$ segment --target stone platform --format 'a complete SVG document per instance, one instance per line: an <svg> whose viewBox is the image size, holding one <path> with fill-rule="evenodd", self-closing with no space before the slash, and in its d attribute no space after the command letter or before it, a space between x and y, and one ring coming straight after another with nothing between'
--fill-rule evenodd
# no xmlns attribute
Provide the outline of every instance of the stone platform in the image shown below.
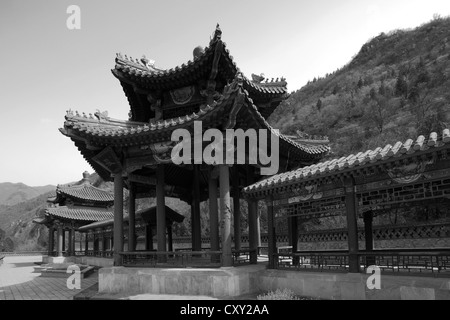
<svg viewBox="0 0 450 320"><path fill-rule="evenodd" d="M450 300L450 278L438 278L426 276L386 275L381 275L381 289L368 289L367 284L368 274L362 274L279 270L267 270L265 262L257 265L211 269L191 269L133 268L119 267L103 268L99 270L99 293L105 295L120 295L165 294L206 296L218 298L227 297L231 298L248 294L257 294L284 288L290 289L298 296L335 300Z"/></svg>
<svg viewBox="0 0 450 320"><path fill-rule="evenodd" d="M99 270L99 293L104 293L113 294L126 292L136 294L166 294L189 295L200 295L220 298L221 297L236 297L254 292L255 286L254 281L257 277L253 275L266 269L265 265L261 264L258 265L223 268L204 268L200 269L190 268L131 268L121 267L103 268Z"/></svg>

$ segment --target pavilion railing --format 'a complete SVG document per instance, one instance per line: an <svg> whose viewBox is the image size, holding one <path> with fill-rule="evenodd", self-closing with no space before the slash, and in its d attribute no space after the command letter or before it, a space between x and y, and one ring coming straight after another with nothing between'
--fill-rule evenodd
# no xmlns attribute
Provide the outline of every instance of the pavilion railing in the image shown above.
<svg viewBox="0 0 450 320"><path fill-rule="evenodd" d="M48 250L43 250L45 251L23 251L5 252L0 252L0 257L3 256L3 257L8 256L21 256L40 255L48 255Z"/></svg>
<svg viewBox="0 0 450 320"><path fill-rule="evenodd" d="M256 259L256 257L258 250L254 249L255 250L252 250L248 248L245 248L237 250L232 250L233 262L233 266L246 265L253 263L252 262L251 256L254 255Z"/></svg>
<svg viewBox="0 0 450 320"><path fill-rule="evenodd" d="M410 275L415 274L422 275L443 276L450 277L450 249L405 249L403 250L380 250L359 252L359 257L362 270L366 271L369 266L374 265L380 268L383 274L403 274Z"/></svg>
<svg viewBox="0 0 450 320"><path fill-rule="evenodd" d="M179 251L169 252L147 251L136 251L134 252L123 252L119 254L122 256L122 265L126 267L152 267L157 268L161 267L166 268L184 268L191 267L196 268L209 267L207 268L216 267L221 267L222 263L222 251Z"/></svg>
<svg viewBox="0 0 450 320"><path fill-rule="evenodd" d="M383 274L410 275L426 275L450 277L450 249L402 249L400 250L387 250L359 251L357 255L359 260L360 267L360 271L366 273L369 266L378 266ZM316 271L349 272L349 264L348 251L344 250L337 250L335 251L313 251L297 252L281 251L274 254L275 269L284 269L308 271Z"/></svg>
<svg viewBox="0 0 450 320"><path fill-rule="evenodd" d="M82 250L81 252L82 254L80 255L83 255L91 257L96 257L111 258L113 255L113 251L111 250L104 250L106 251L100 250Z"/></svg>
<svg viewBox="0 0 450 320"><path fill-rule="evenodd" d="M319 271L348 272L348 251L319 251L297 252L294 253L290 252L281 252L274 254L275 268L280 269L286 269L310 271Z"/></svg>

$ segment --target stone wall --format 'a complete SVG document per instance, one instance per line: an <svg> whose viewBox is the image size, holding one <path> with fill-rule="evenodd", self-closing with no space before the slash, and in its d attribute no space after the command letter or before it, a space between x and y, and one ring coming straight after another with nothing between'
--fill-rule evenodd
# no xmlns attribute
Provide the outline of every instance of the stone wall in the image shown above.
<svg viewBox="0 0 450 320"><path fill-rule="evenodd" d="M259 291L264 292L272 291L286 288L291 290L297 295L324 299L339 300L450 300L450 279L446 278L418 277L414 276L401 276L381 275L381 289L368 289L367 284L368 275L362 274L340 273L327 273L305 272L278 270L264 270L257 273L253 274L252 283Z"/></svg>
<svg viewBox="0 0 450 320"><path fill-rule="evenodd" d="M367 284L368 274L303 272L280 270L268 270L265 265L259 264L245 267L212 269L169 269L147 268L129 268L119 267L103 268L99 270L99 292L110 294L116 293L143 294L147 293L154 294L203 295L220 298L227 298L250 294L255 295L278 289L291 289L296 295L323 299L340 300L450 300L450 279L429 277L380 275L381 289L368 289Z"/></svg>

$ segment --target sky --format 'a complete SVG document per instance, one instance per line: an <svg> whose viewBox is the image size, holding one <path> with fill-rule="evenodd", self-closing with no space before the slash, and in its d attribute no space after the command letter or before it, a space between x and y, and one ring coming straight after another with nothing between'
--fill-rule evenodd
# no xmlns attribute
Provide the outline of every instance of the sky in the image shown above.
<svg viewBox="0 0 450 320"><path fill-rule="evenodd" d="M161 68L172 68L192 60L192 51L197 46L207 46L218 22L222 31L222 38L241 71L247 76L264 73L267 78L286 77L289 92L299 89L315 77L330 73L348 63L366 41L381 33L397 29L414 28L431 20L434 14L450 16L450 0L444 0L261 0L166 0L162 1L144 0L115 1L107 0L0 0L0 182L21 182L31 186L54 185L80 180L84 171L94 172L70 140L58 131L64 124L64 117L68 109L89 113L107 110L111 118L128 119L129 106L118 80L111 74L117 51L137 59L145 55ZM80 29L69 29L66 24L71 15L66 9L72 4L80 7Z"/></svg>

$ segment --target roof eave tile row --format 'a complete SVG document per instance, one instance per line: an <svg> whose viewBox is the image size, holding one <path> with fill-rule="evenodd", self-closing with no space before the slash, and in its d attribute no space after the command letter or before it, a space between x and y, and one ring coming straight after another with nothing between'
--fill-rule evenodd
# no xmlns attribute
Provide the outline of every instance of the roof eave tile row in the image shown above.
<svg viewBox="0 0 450 320"><path fill-rule="evenodd" d="M73 220L84 221L100 221L109 219L113 219L114 216L112 212L100 210L86 209L73 209L66 207L58 207L56 208L47 208L46 213L52 216Z"/></svg>
<svg viewBox="0 0 450 320"><path fill-rule="evenodd" d="M93 122L85 117L74 116L73 113L66 115L65 129L61 132L67 135L67 129L73 129L79 132L82 132L92 136L103 137L128 137L145 134L160 130L168 130L181 125L201 119L220 107L222 104L227 103L232 94L242 89L237 84L238 80L236 79L230 85L225 86L224 93L220 99L212 104L204 107L198 113L194 113L175 119L170 119L153 123L141 123L140 125L128 126L119 126L104 125L104 122ZM261 114L251 98L250 98L247 90L243 89L246 99L251 111L255 114L257 121L286 143L308 154L317 156L325 154L330 150L329 146L323 145L309 146L300 144L290 139L278 131L273 129Z"/></svg>
<svg viewBox="0 0 450 320"><path fill-rule="evenodd" d="M263 180L256 183L243 189L244 192L249 194L277 187L286 184L290 184L304 179L317 178L324 175L332 173L337 173L348 168L352 168L370 163L375 163L404 155L439 147L450 143L450 129L444 129L442 135L438 136L437 132L432 132L429 136L428 140L422 135L417 138L415 142L411 139L409 139L403 143L399 141L393 145L389 144L384 147L379 147L373 150L369 150L337 159L329 160L288 172L279 174Z"/></svg>
<svg viewBox="0 0 450 320"><path fill-rule="evenodd" d="M199 56L179 66L166 70L157 69L151 66L145 65L137 59L117 54L116 61L115 70L119 71L132 76L136 76L157 81L172 81L172 76L186 74L197 71L214 53L214 49L218 42L220 41L223 46L223 55L227 62L230 69L234 73L240 72L229 51L226 47L226 43L216 39L210 46L205 48L204 52ZM258 83L252 81L245 77L244 78L245 86L263 94L274 95L283 95L287 94L287 82L283 79L280 81L270 81Z"/></svg>
<svg viewBox="0 0 450 320"><path fill-rule="evenodd" d="M97 188L91 185L83 184L85 185L80 185L69 187L58 187L57 192L65 195L79 199L84 200L99 202L104 202L109 203L114 201L114 195L108 191Z"/></svg>
<svg viewBox="0 0 450 320"><path fill-rule="evenodd" d="M287 92L287 83L286 81L264 82L259 83L252 81L245 77L244 80L245 85L246 89L250 89L250 88L254 90L264 94L277 95L285 95Z"/></svg>
<svg viewBox="0 0 450 320"><path fill-rule="evenodd" d="M246 94L246 98L248 103L251 107L252 111L256 114L258 120L262 122L264 126L268 128L271 132L273 134L292 146L305 152L310 154L317 155L321 155L326 153L330 151L330 147L326 145L322 145L310 146L300 144L292 140L285 135L274 129L261 114L251 98L248 96L248 92L244 88L244 93Z"/></svg>

